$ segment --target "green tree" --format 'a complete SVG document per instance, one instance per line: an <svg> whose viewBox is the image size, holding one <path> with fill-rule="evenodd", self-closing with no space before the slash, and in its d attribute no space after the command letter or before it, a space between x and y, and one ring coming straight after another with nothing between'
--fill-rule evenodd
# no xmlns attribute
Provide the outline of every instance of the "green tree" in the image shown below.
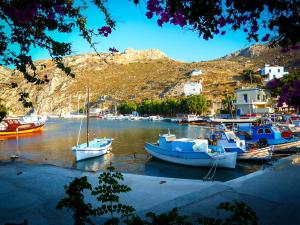
<svg viewBox="0 0 300 225"><path fill-rule="evenodd" d="M241 74L244 80L245 80L251 83L251 84L254 83L258 83L258 84L262 83L262 80L261 76L257 73L256 73L251 69L245 69L247 70L243 70Z"/></svg>
<svg viewBox="0 0 300 225"><path fill-rule="evenodd" d="M73 218L75 223L73 224L78 225L93 224L90 218L90 216L96 215L96 211L93 209L91 204L89 203L85 203L83 191L84 193L84 190L92 190L92 186L91 185L88 181L86 176L79 178L75 178L70 184L65 186L65 189L67 196L58 202L56 208L59 209L67 208L67 210L73 212Z"/></svg>
<svg viewBox="0 0 300 225"><path fill-rule="evenodd" d="M132 112L137 110L137 105L133 102L122 102L119 106L118 104L117 110L122 114L131 114Z"/></svg>
<svg viewBox="0 0 300 225"><path fill-rule="evenodd" d="M243 202L233 201L232 203L228 202L224 202L219 204L217 208L217 215L219 215L221 211L225 211L225 212L229 213L227 218L222 219L218 218L214 218L204 217L199 219L199 223L205 225L224 225L241 224L246 225L248 224L257 225L259 220L255 212L248 206L244 203Z"/></svg>
<svg viewBox="0 0 300 225"><path fill-rule="evenodd" d="M115 172L113 166L108 166L107 171L100 174L98 180L98 186L92 191L92 195L96 196L96 199L102 204L94 210L98 216L102 215L109 214L111 218L104 224L118 224L119 220L117 217L119 214L128 218L135 210L132 206L125 205L119 202L120 199L119 194L124 193L131 191L131 188L126 185L119 183L124 179L122 174L119 172Z"/></svg>
<svg viewBox="0 0 300 225"><path fill-rule="evenodd" d="M182 99L181 100L181 109L186 113L190 113L202 115L200 114L204 113L207 109L207 103L205 97L202 95L194 95L186 97Z"/></svg>
<svg viewBox="0 0 300 225"><path fill-rule="evenodd" d="M233 101L237 99L235 97L234 95L226 94L225 99L222 100L222 107L225 111L227 113L231 113L229 114L233 115L233 110L234 108Z"/></svg>

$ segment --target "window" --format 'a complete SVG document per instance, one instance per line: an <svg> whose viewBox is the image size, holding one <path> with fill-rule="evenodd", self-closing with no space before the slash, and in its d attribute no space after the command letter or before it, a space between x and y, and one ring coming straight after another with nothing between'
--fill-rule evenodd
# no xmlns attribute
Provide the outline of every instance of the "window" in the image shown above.
<svg viewBox="0 0 300 225"><path fill-rule="evenodd" d="M248 95L246 94L243 95L244 101L246 104L248 101Z"/></svg>
<svg viewBox="0 0 300 225"><path fill-rule="evenodd" d="M259 134L263 134L263 129L259 129L257 133Z"/></svg>
<svg viewBox="0 0 300 225"><path fill-rule="evenodd" d="M269 73L271 73L271 69L269 69Z"/></svg>
<svg viewBox="0 0 300 225"><path fill-rule="evenodd" d="M267 128L265 130L266 135L267 134L271 134L272 133L271 129Z"/></svg>
<svg viewBox="0 0 300 225"><path fill-rule="evenodd" d="M257 95L257 100L260 100L260 94Z"/></svg>
<svg viewBox="0 0 300 225"><path fill-rule="evenodd" d="M280 69L278 69L278 72L280 72Z"/></svg>
<svg viewBox="0 0 300 225"><path fill-rule="evenodd" d="M277 78L275 77L277 76L273 75L273 79Z"/></svg>

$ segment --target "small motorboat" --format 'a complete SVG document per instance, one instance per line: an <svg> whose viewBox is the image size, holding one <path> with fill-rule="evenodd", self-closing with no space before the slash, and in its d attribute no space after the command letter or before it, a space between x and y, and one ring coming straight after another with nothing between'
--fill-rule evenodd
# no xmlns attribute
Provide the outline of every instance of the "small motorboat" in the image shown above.
<svg viewBox="0 0 300 225"><path fill-rule="evenodd" d="M43 129L44 123L34 124L36 123L21 123L21 121L17 118L6 118L8 119L3 119L0 124L0 136L16 135L23 134L40 132Z"/></svg>
<svg viewBox="0 0 300 225"><path fill-rule="evenodd" d="M72 148L73 154L75 155L76 159L76 161L78 161L86 159L100 156L106 154L111 147L111 146L113 139L111 138L103 138L99 139L95 138L94 140L88 142L88 145L87 143L79 144L73 147Z"/></svg>
<svg viewBox="0 0 300 225"><path fill-rule="evenodd" d="M236 136L234 132L229 130L223 130L219 131L215 131L211 136L211 140L218 146L219 146L223 147L226 152L237 152L237 159L240 160L270 160L272 157L273 150L274 146L261 146L257 144L246 144L245 140L241 140L240 138Z"/></svg>
<svg viewBox="0 0 300 225"><path fill-rule="evenodd" d="M293 137L289 138L283 138L281 133L278 127L271 124L263 124L265 125L253 126L251 129L251 133L239 133L238 136L242 139L246 140L246 143L254 143L270 145L274 145L274 153L279 152L277 153L284 152L292 152L299 151L300 149L300 138Z"/></svg>
<svg viewBox="0 0 300 225"><path fill-rule="evenodd" d="M216 146L210 146L207 139L195 139L183 138L177 139L175 135L170 133L168 134L160 135L159 138L158 143L146 143L145 146L146 151L152 156L162 160L178 164L193 166L197 166L210 167L215 166L227 168L235 168L236 164L236 160L237 154L236 152L229 153L225 152L223 148Z"/></svg>

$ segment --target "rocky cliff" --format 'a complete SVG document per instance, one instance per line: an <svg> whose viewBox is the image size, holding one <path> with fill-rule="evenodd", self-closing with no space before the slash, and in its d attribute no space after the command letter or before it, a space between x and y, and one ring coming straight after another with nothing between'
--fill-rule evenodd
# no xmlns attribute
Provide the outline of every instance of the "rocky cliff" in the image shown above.
<svg viewBox="0 0 300 225"><path fill-rule="evenodd" d="M164 97L177 97L182 95L183 90L182 88L185 82L194 82L203 79L203 93L209 101L221 101L226 93L233 93L236 88L247 85L241 78L240 73L243 69L249 68L258 68L269 61L275 60L279 58L288 63L299 61L299 53L293 53L287 56L280 54L273 54L272 50L259 46L255 46L232 54L221 59L204 62L190 63L177 62L171 59L159 50L155 49L137 51L132 49L128 49L121 53L111 54L83 54L66 57L64 61L66 65L71 67L76 76L73 78L66 76L63 72L56 68L53 61L49 60L40 60L35 62L38 69L37 73L42 79L46 74L50 82L40 85L33 85L23 80L22 76L19 72L10 70L6 68L0 68L0 98L6 107L9 108L10 114L23 114L30 109L24 109L22 103L18 101L20 92L29 92L29 99L33 102L34 109L37 113L58 114L63 114L69 112L76 111L78 102L81 108L83 106L87 86L91 88L91 98L93 102L98 102L104 96L109 96L115 101L128 100L141 101L145 99L158 99ZM191 77L190 72L195 69L202 70L203 74L199 76ZM11 89L10 82L15 82L19 84L18 88ZM296 66L290 64L281 64L290 66L292 68ZM269 59L262 60L267 55Z"/></svg>

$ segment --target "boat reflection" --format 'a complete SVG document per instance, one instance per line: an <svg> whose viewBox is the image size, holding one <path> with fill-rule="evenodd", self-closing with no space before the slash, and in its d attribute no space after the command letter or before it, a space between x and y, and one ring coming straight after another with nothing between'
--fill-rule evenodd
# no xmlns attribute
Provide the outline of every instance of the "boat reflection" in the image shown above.
<svg viewBox="0 0 300 225"><path fill-rule="evenodd" d="M39 130L41 131L38 131L34 133L30 133L16 134L1 136L0 135L0 140L14 139L27 138L31 138L37 136L39 136L43 134L43 130Z"/></svg>

